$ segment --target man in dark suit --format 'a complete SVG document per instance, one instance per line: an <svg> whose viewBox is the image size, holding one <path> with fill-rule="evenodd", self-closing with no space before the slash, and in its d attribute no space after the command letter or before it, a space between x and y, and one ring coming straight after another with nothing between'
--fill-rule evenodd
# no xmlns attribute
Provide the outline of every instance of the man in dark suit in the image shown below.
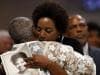
<svg viewBox="0 0 100 75"><path fill-rule="evenodd" d="M69 19L68 24L69 22L67 29L66 30L66 34L65 32L64 36L67 37L75 39L80 42L82 49L84 55L88 55L92 57L93 58L95 63L96 63L96 67L97 71L96 69L96 75L100 75L100 66L99 68L100 64L100 59L99 61L100 53L100 49L92 47L88 44L88 33L89 35L88 31L88 27L86 21L82 16L78 15L72 15L74 16L70 16Z"/></svg>
<svg viewBox="0 0 100 75"><path fill-rule="evenodd" d="M93 58L95 63L96 63L96 75L100 75L100 48L92 47L90 47L89 50L89 55Z"/></svg>

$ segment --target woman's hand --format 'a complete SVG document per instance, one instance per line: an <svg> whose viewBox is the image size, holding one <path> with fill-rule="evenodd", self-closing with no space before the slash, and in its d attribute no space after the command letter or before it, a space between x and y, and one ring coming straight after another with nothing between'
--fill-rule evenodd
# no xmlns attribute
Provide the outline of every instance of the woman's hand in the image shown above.
<svg viewBox="0 0 100 75"><path fill-rule="evenodd" d="M42 68L46 68L46 67L49 62L49 61L48 57L41 55L37 55L33 54L32 57L30 57L25 59L27 63L28 64L24 66L29 67Z"/></svg>
<svg viewBox="0 0 100 75"><path fill-rule="evenodd" d="M67 75L66 71L63 69L56 63L49 60L48 57L41 55L33 55L32 57L28 58L25 59L27 63L28 64L24 66L29 67L34 68L32 67L37 68L42 68L47 69L50 73L50 75L59 75L57 74L62 75Z"/></svg>

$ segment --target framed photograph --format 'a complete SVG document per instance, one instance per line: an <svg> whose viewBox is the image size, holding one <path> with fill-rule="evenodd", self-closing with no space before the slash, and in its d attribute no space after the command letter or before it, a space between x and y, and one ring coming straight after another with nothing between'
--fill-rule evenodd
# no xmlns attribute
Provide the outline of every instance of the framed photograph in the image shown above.
<svg viewBox="0 0 100 75"><path fill-rule="evenodd" d="M3 64L6 74L7 75L40 75L38 73L38 69L28 68L25 67L25 64L27 64L24 59L24 58L29 57L32 55L31 52L30 47L29 49L28 44L24 43L21 44L15 45L14 45L11 51L9 51L1 55L2 64Z"/></svg>

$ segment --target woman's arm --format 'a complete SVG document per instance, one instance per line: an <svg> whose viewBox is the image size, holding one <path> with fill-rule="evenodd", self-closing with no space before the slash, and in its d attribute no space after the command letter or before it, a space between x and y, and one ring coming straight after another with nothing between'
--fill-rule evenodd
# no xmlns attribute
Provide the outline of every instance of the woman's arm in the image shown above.
<svg viewBox="0 0 100 75"><path fill-rule="evenodd" d="M57 63L50 61L47 65L46 67L49 71L51 75L59 75L57 74L62 75L67 75L66 71L60 67Z"/></svg>
<svg viewBox="0 0 100 75"><path fill-rule="evenodd" d="M26 61L29 63L25 66L30 67L36 67L46 69L50 72L51 75L59 75L57 74L62 75L67 75L66 71L65 70L61 68L61 66L56 63L51 61L46 57L42 55L33 55L33 57L28 59L28 57Z"/></svg>

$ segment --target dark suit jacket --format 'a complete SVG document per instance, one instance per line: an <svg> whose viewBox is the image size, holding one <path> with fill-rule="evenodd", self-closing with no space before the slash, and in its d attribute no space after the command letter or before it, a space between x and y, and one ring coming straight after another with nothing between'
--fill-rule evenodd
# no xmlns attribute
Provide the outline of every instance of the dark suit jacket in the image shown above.
<svg viewBox="0 0 100 75"><path fill-rule="evenodd" d="M74 50L82 54L83 56L83 50L81 44L75 39L67 37L62 38L64 39L61 38L57 40L57 41L62 43L66 45L71 45L69 46L73 47Z"/></svg>
<svg viewBox="0 0 100 75"><path fill-rule="evenodd" d="M89 55L93 58L96 65L96 75L100 75L100 48L90 47L89 48Z"/></svg>

